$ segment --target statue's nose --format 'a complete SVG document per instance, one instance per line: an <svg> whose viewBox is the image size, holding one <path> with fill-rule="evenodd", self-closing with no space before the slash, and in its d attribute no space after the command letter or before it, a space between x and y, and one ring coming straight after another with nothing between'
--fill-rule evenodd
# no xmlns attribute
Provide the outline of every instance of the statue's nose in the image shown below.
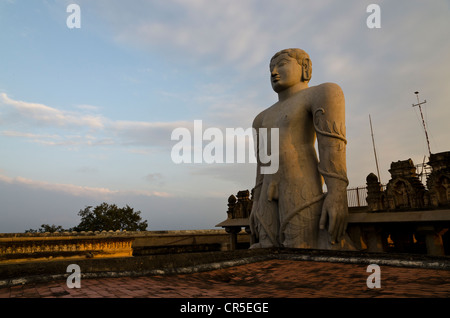
<svg viewBox="0 0 450 318"><path fill-rule="evenodd" d="M271 76L274 77L278 75L278 70L277 72L276 66L271 72Z"/></svg>
<svg viewBox="0 0 450 318"><path fill-rule="evenodd" d="M274 80L279 77L279 74L276 67L271 71L271 76L272 80Z"/></svg>

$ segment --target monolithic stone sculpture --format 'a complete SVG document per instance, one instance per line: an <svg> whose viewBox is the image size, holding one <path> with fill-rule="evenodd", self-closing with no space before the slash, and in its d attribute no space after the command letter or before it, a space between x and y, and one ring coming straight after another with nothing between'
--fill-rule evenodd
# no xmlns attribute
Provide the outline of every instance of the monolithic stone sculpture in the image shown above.
<svg viewBox="0 0 450 318"><path fill-rule="evenodd" d="M277 247L334 249L351 248L351 244L345 234L348 216L346 162L345 111L345 104L343 92L337 84L329 83L308 87L312 69L311 61L307 53L300 49L288 49L275 53L270 62L271 84L279 99L275 104L263 111L254 119L253 126L256 138L255 143L259 155L260 135L261 128L278 128L279 138L279 149L271 149L272 153L278 150L279 166L277 173L262 174L260 168L263 164L258 154L256 183L254 188L253 205L250 219L252 239L251 248ZM318 141L319 162L315 147L316 136ZM327 187L327 193L323 194L323 178Z"/></svg>

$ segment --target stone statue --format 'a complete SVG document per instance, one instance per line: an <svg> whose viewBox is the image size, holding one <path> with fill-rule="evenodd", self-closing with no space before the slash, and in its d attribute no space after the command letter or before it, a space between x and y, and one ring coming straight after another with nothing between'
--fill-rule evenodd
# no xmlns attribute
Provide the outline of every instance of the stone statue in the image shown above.
<svg viewBox="0 0 450 318"><path fill-rule="evenodd" d="M259 128L279 128L279 170L272 174L260 174L260 167L263 163L258 159L256 182L254 189L253 205L250 218L252 241L251 248L277 247L333 249L352 249L348 238L345 234L348 216L346 162L345 115L345 102L343 92L337 84L329 83L308 87L311 76L312 67L309 55L301 49L286 49L275 54L270 61L271 82L273 90L278 94L278 102L260 113L254 120L253 124L256 140L254 145L259 145ZM316 136L318 141L319 162L315 147ZM327 188L327 193L323 194L323 178Z"/></svg>

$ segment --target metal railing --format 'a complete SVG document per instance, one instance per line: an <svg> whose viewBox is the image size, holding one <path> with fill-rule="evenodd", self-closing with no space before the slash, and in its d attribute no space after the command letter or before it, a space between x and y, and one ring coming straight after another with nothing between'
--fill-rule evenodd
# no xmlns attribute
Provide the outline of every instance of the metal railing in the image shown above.
<svg viewBox="0 0 450 318"><path fill-rule="evenodd" d="M348 188L347 191L348 207L361 207L366 206L368 205L366 200L367 196L367 187L365 186L360 186L362 187ZM382 184L382 191L386 191L386 184Z"/></svg>
<svg viewBox="0 0 450 318"><path fill-rule="evenodd" d="M367 192L367 187L363 186L364 187L348 188L347 191L348 206L351 207L356 207L367 206L367 200L366 202Z"/></svg>

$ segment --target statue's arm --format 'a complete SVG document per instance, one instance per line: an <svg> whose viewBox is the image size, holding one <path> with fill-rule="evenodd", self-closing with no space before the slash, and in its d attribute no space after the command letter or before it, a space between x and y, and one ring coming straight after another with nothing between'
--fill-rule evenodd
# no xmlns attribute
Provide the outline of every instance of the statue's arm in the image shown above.
<svg viewBox="0 0 450 318"><path fill-rule="evenodd" d="M252 126L253 130L253 139L254 143L256 160L257 164L256 169L256 178L255 185L253 189L252 198L252 209L250 215L250 223L251 237L250 235L251 246L257 245L259 240L258 235L256 216L259 200L261 195L261 191L263 182L263 176L261 173L261 163L259 157L259 133L260 123L259 116L257 116L254 121Z"/></svg>
<svg viewBox="0 0 450 318"><path fill-rule="evenodd" d="M321 86L314 104L312 108L313 118L318 141L319 159L319 164L318 168L325 181L327 188L327 195L324 201L320 223L321 229L326 228L327 223L332 242L336 242L345 234L348 216L347 191L348 180L347 180L346 157L345 107L345 102L344 95L341 89L338 85L331 83L326 83Z"/></svg>
<svg viewBox="0 0 450 318"><path fill-rule="evenodd" d="M257 116L254 120L252 125L253 131L254 143L256 159L257 164L256 169L256 178L253 195L253 202L257 202L259 199L261 193L261 189L263 181L263 176L261 173L261 165L259 153L259 129L261 126L260 120L260 116Z"/></svg>

